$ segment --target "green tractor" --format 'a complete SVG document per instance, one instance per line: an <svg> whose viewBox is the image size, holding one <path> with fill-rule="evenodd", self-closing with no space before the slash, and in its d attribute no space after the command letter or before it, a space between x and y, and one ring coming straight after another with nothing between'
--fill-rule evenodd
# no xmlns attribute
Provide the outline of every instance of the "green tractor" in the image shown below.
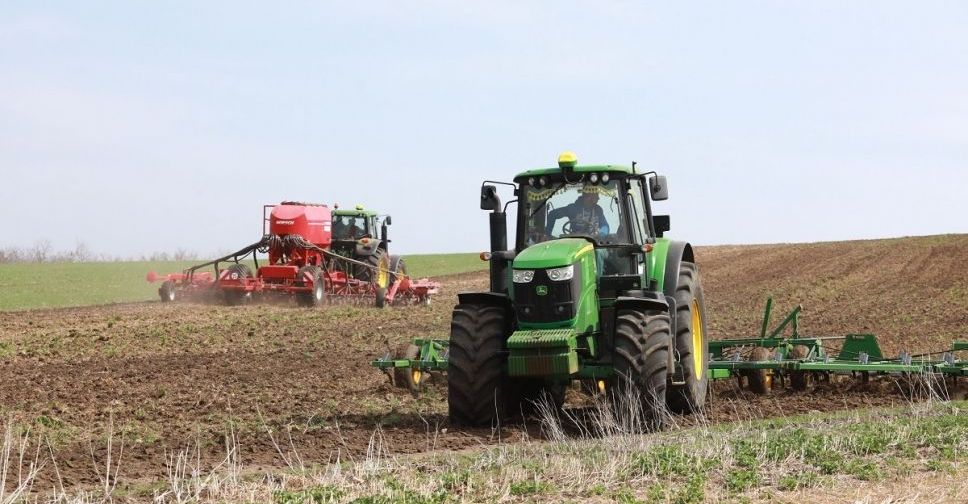
<svg viewBox="0 0 968 504"><path fill-rule="evenodd" d="M580 380L587 390L617 399L621 391L637 400L637 407L651 422L660 422L666 410L684 414L701 408L707 399L709 358L702 284L691 244L663 237L670 228L669 215L653 215L652 202L668 199L667 180L654 172L640 173L635 166L578 165L576 156L568 151L559 157L557 167L526 171L516 176L513 183L485 181L481 189L481 208L490 211L490 253L483 256L490 261L490 291L461 294L453 312L447 360L449 414L451 422L461 425L486 425L529 408L537 399L550 397L556 407L563 405L565 388L573 381ZM506 208L517 203L516 244L508 248ZM496 185L513 186L516 199L503 206Z"/></svg>
<svg viewBox="0 0 968 504"><path fill-rule="evenodd" d="M359 262L348 273L357 279L369 282L374 281L373 276L385 272L389 272L389 278L379 282L379 285L391 285L396 281L396 277L408 275L404 259L399 256L390 255L389 250L388 226L392 224L390 215L382 216L377 212L366 208L361 204L351 209L336 208L332 213L332 252ZM381 298L378 292L378 305Z"/></svg>

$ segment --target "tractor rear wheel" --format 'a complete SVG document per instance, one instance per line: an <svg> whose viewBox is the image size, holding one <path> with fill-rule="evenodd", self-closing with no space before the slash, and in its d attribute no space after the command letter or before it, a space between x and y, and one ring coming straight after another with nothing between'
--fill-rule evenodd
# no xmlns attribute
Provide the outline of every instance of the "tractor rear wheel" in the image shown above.
<svg viewBox="0 0 968 504"><path fill-rule="evenodd" d="M408 276L406 264L404 260L401 256L390 256L389 265L389 270L390 274L389 283L391 285L395 283L399 280Z"/></svg>
<svg viewBox="0 0 968 504"><path fill-rule="evenodd" d="M671 327L669 313L657 311L643 311L624 309L618 312L615 325L615 351L613 361L617 378L612 386L613 391L612 395L620 417L628 414L633 416L632 421L640 409L645 415L644 419L658 426L662 424L665 416L669 353L671 345Z"/></svg>
<svg viewBox="0 0 968 504"><path fill-rule="evenodd" d="M390 259L384 249L378 249L369 255L363 256L357 256L353 259L365 264L356 264L354 277L359 280L372 283L382 283L385 287L389 285ZM379 279L381 272L385 275L384 279Z"/></svg>
<svg viewBox="0 0 968 504"><path fill-rule="evenodd" d="M393 371L393 377L394 385L407 390L414 394L419 392L422 384L427 379L427 375L421 370L411 367L400 368L396 367ZM412 343L408 343L400 346L394 354L394 359L406 359L412 361L419 360L420 347Z"/></svg>
<svg viewBox="0 0 968 504"><path fill-rule="evenodd" d="M160 288L158 292L161 299L162 303L174 302L176 298L176 289L174 283L169 280L163 283Z"/></svg>
<svg viewBox="0 0 968 504"><path fill-rule="evenodd" d="M389 263L389 271L390 275L389 280L389 286L391 286L397 282L408 276L406 264L403 258L399 256L390 256ZM397 305L404 303L408 299L401 295L399 288L394 298L394 304Z"/></svg>
<svg viewBox="0 0 968 504"><path fill-rule="evenodd" d="M472 426L491 425L496 421L504 420L510 408L512 414L515 407L506 368L506 341L509 331L509 322L504 308L477 304L460 304L455 307L452 316L448 363L448 399L449 419L452 424Z"/></svg>
<svg viewBox="0 0 968 504"><path fill-rule="evenodd" d="M223 292L226 304L232 306L241 305L251 299L251 294L242 290L226 289ZM230 278L240 279L245 278L254 278L250 268L243 264L235 264L226 269Z"/></svg>
<svg viewBox="0 0 968 504"><path fill-rule="evenodd" d="M680 413L694 412L705 405L708 386L708 349L703 288L697 266L690 262L683 262L680 268L675 296L676 300L676 324L675 347L684 376L685 385L673 386L668 393L668 405L673 412Z"/></svg>
<svg viewBox="0 0 968 504"><path fill-rule="evenodd" d="M300 305L308 307L314 307L322 305L325 300L325 283L319 268L315 266L303 266L297 273L295 284L298 287L305 287L307 282L306 277L311 278L312 286L312 290L307 292L297 292L296 297Z"/></svg>
<svg viewBox="0 0 968 504"><path fill-rule="evenodd" d="M378 249L372 255L356 259L366 263L366 267L358 264L356 278L370 283L374 288L376 295L375 306L381 308L385 306L387 291L391 282L390 279L391 274L390 261L389 257L383 249Z"/></svg>

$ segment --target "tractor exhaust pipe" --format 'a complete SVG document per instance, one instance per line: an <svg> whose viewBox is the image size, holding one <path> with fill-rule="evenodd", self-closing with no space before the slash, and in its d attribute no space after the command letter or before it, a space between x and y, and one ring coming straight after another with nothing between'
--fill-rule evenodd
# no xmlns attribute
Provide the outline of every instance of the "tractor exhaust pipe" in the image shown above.
<svg viewBox="0 0 968 504"><path fill-rule="evenodd" d="M485 210L490 210L489 218L490 236L490 278L491 292L508 294L507 270L508 266L507 251L507 220L496 186L485 183L481 188L481 198L480 209Z"/></svg>
<svg viewBox="0 0 968 504"><path fill-rule="evenodd" d="M502 211L495 211L489 214L490 228L490 247L491 251L490 268L490 279L491 291L495 293L508 293L507 276L508 262L506 258L507 244L507 223L506 214Z"/></svg>

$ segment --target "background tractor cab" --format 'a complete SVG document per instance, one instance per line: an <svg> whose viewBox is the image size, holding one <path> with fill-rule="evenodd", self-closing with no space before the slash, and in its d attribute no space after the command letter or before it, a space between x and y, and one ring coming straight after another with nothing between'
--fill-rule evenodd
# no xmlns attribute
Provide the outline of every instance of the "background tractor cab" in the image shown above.
<svg viewBox="0 0 968 504"><path fill-rule="evenodd" d="M456 423L485 424L504 413L518 411L543 394L563 402L565 385L575 380L590 381L594 390L632 390L657 420L662 407L685 413L705 404L708 362L702 289L691 245L663 237L669 229L670 217L653 215L652 202L668 199L667 180L654 172L639 173L633 165L578 165L575 153L566 152L559 156L557 167L529 170L516 176L513 183L485 181L481 188L481 209L490 210L490 252L483 255L490 263L490 292L460 294L452 323L448 366L450 418ZM517 204L516 238L513 247L508 247L506 205ZM503 206L498 194L497 185L513 186L516 199ZM487 368L500 364L501 370Z"/></svg>
<svg viewBox="0 0 968 504"><path fill-rule="evenodd" d="M352 274L355 278L367 280L377 271L387 270L392 276L399 268L400 258L389 256L389 249L388 227L393 223L390 215L380 216L378 212L366 209L362 204L352 209L342 209L337 206L332 213L332 248L335 253L367 264L372 267L360 266L353 268Z"/></svg>

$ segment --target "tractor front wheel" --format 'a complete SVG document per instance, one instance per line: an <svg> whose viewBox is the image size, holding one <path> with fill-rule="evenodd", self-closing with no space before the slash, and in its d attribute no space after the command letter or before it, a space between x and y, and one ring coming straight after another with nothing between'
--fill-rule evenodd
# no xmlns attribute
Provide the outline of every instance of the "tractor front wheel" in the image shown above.
<svg viewBox="0 0 968 504"><path fill-rule="evenodd" d="M450 422L455 425L485 426L506 418L514 395L511 391L506 369L506 341L509 331L508 319L504 308L477 304L460 304L455 307L452 316L448 361L448 405Z"/></svg>
<svg viewBox="0 0 968 504"><path fill-rule="evenodd" d="M676 324L675 347L683 374L684 384L672 387L668 396L668 405L673 412L680 413L694 412L705 405L708 387L708 347L703 289L697 265L690 262L683 262L680 268L675 296L676 300Z"/></svg>
<svg viewBox="0 0 968 504"><path fill-rule="evenodd" d="M620 420L627 416L636 421L636 415L644 413L644 419L656 426L661 426L665 416L669 353L671 345L671 327L669 313L657 311L642 311L625 309L618 312L615 325L615 351L613 361L617 378L612 385L612 395Z"/></svg>

